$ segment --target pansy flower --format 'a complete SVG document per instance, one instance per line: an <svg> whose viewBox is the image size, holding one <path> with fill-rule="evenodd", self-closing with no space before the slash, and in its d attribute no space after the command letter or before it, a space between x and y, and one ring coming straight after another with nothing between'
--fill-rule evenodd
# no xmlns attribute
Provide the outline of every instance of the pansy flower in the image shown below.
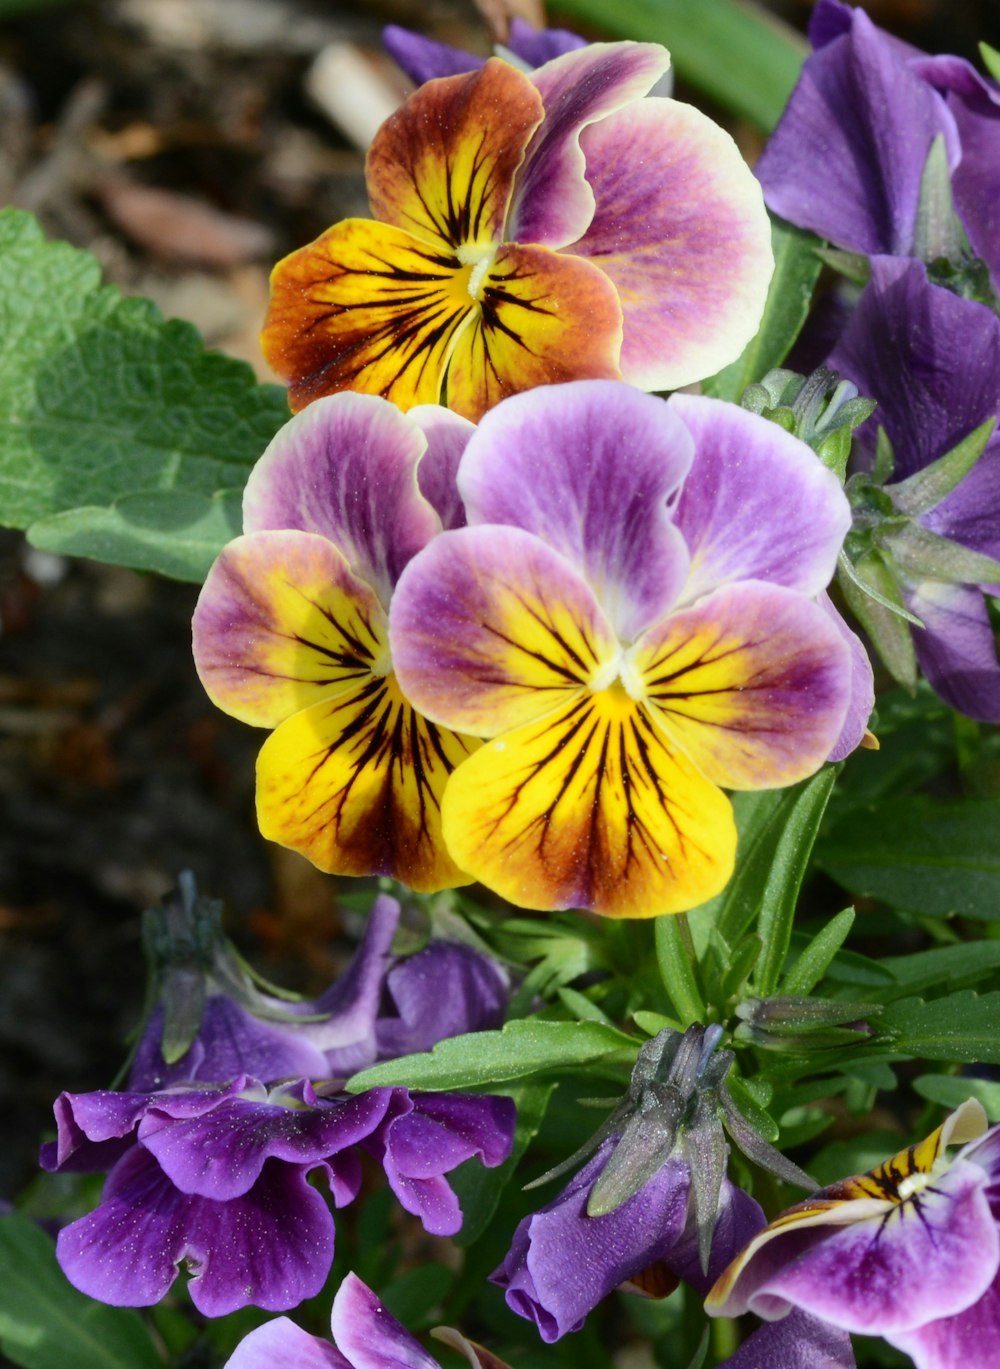
<svg viewBox="0 0 1000 1369"><path fill-rule="evenodd" d="M918 1369L988 1369L995 1363L1000 1323L1000 1127L986 1131L986 1117L978 1103L970 1099L925 1140L899 1153L871 1172L834 1184L784 1212L750 1242L710 1292L706 1308L715 1315L736 1316L748 1310L773 1321L798 1308L846 1332L881 1336L912 1357ZM948 1146L964 1143L958 1152L949 1156Z"/></svg>
<svg viewBox="0 0 1000 1369"><path fill-rule="evenodd" d="M702 378L735 358L758 327L772 267L769 227L759 187L728 134L691 106L660 97L643 98L669 66L669 54L656 44L594 44L557 56L529 74L495 57L474 72L432 80L417 90L378 132L367 157L367 181L372 217L341 222L276 266L262 345L271 366L288 381L295 411L323 395L347 388L384 396L404 408L440 402L474 421L507 394L578 377L623 378L646 389L674 388Z"/></svg>
<svg viewBox="0 0 1000 1369"><path fill-rule="evenodd" d="M375 1156L400 1204L435 1235L452 1235L461 1228L463 1213L445 1175L473 1156L494 1167L510 1154L515 1108L510 1098L456 1094L412 1095L404 1088L374 1089L350 1098L335 1084L315 1086L304 1078L272 1084L244 1075L225 1083L180 1085L153 1094L110 1092L62 1095L55 1106L59 1140L43 1148L42 1163L47 1170L91 1171L110 1168L99 1206L60 1231L56 1257L70 1281L88 1295L113 1305L144 1306L161 1300L184 1264L192 1271L191 1296L204 1315L221 1316L248 1304L281 1311L318 1292L329 1272L334 1250L334 1222L325 1196L309 1179L322 1177L337 1208L356 1198L362 1178L359 1150Z"/></svg>
<svg viewBox="0 0 1000 1369"><path fill-rule="evenodd" d="M839 629L814 599L828 582L851 517L843 491L809 448L768 421L723 402L680 394L665 402L613 382L583 381L515 396L485 417L467 446L458 477L469 525L440 535L411 561L399 579L390 614L390 644L402 688L424 714L443 725L491 739L451 774L443 801L443 833L455 863L513 902L531 908L587 907L612 916L649 916L691 908L720 891L734 868L735 828L726 789L757 789L789 785L814 772L831 753L844 727L852 694L852 654Z"/></svg>
<svg viewBox="0 0 1000 1369"><path fill-rule="evenodd" d="M378 397L349 394L330 397L284 425L253 470L243 497L244 534L225 547L209 574L193 615L194 660L207 692L217 705L243 721L274 730L262 748L257 765L257 816L263 835L301 852L322 869L339 874L392 876L421 892L465 882L440 840L440 798L447 776L479 743L430 722L410 706L396 682L387 642L387 612L395 581L410 557L462 513L453 482L455 466L472 426L438 406L405 415Z"/></svg>
<svg viewBox="0 0 1000 1369"><path fill-rule="evenodd" d="M372 1291L354 1273L348 1273L335 1296L331 1313L331 1329L335 1344L305 1332L287 1318L277 1319L247 1334L228 1361L224 1369L271 1369L277 1364L303 1369L441 1369L440 1365L392 1315ZM466 1356L472 1369L509 1369L503 1361L450 1328L441 1327L431 1332L440 1340Z"/></svg>

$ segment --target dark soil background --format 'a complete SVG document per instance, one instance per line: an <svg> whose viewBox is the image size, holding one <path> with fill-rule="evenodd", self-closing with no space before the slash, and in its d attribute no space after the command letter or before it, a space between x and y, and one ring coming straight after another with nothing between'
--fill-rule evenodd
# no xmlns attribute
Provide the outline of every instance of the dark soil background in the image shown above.
<svg viewBox="0 0 1000 1369"><path fill-rule="evenodd" d="M29 1183L56 1094L108 1086L123 1060L125 1036L137 1022L144 988L138 914L169 891L181 869L193 869L202 889L226 900L231 934L265 974L296 989L322 988L352 946L351 919L339 906L337 883L259 837L253 819L253 761L261 736L216 711L203 695L191 662L189 628L196 588L35 552L15 533L0 533L0 1206ZM210 345L245 359L267 380L256 346L272 262L343 217L364 212L363 142L408 85L379 51L381 24L400 22L481 52L513 6L483 0L483 12L458 0L385 0L384 4L310 0L81 0L30 8L21 0L0 0L0 201L37 212L47 231L97 254L110 280L197 324ZM868 6L873 17L924 47L974 56L976 38L1000 42L999 0L894 0ZM802 28L808 4L771 5ZM735 128L750 156L760 143L753 129ZM520 3L518 12L542 22L534 3Z"/></svg>

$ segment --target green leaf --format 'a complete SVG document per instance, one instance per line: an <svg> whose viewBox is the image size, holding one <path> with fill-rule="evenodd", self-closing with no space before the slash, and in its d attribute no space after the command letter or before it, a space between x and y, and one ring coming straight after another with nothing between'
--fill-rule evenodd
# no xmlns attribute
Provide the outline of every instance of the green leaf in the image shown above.
<svg viewBox="0 0 1000 1369"><path fill-rule="evenodd" d="M11 1363L33 1369L162 1369L162 1362L140 1316L133 1310L109 1307L90 1299L71 1286L57 1264L52 1241L37 1225L16 1213L0 1219L0 1348Z"/></svg>
<svg viewBox="0 0 1000 1369"><path fill-rule="evenodd" d="M814 236L779 219L772 219L772 243L775 267L759 330L739 358L716 375L703 382L702 392L738 403L747 387L781 365L805 322L814 288L822 266L817 250L820 241Z"/></svg>
<svg viewBox="0 0 1000 1369"><path fill-rule="evenodd" d="M505 1093L514 1099L517 1109L517 1117L512 1154L503 1164L494 1169L487 1169L476 1159L466 1161L448 1179L457 1194L463 1214L463 1228L452 1238L459 1247L471 1245L488 1229L505 1188L510 1181L529 1144L536 1136L545 1116L551 1096L556 1086L555 1081L535 1081L504 1089Z"/></svg>
<svg viewBox="0 0 1000 1369"><path fill-rule="evenodd" d="M910 955L883 957L880 963L891 974L902 993L910 994L922 992L931 988L954 990L967 987L1000 969L1000 940L978 941L927 949Z"/></svg>
<svg viewBox="0 0 1000 1369"><path fill-rule="evenodd" d="M654 929L657 961L661 976L674 1007L685 1026L704 1020L706 1005L697 980L689 939L684 936L684 924L679 920L683 915L662 915L655 920Z"/></svg>
<svg viewBox="0 0 1000 1369"><path fill-rule="evenodd" d="M822 979L853 925L856 915L853 909L846 909L835 916L808 944L799 954L782 982L781 991L783 995L807 995Z"/></svg>
<svg viewBox="0 0 1000 1369"><path fill-rule="evenodd" d="M963 1076L926 1074L920 1076L913 1081L913 1088L921 1096L951 1110L957 1108L970 1097L976 1098L982 1105L991 1123L1000 1121L1000 1082Z"/></svg>
<svg viewBox="0 0 1000 1369"><path fill-rule="evenodd" d="M670 50L678 75L724 107L746 117L767 133L774 127L787 102L808 49L804 39L790 27L742 0L558 0L557 13L574 17L615 37L659 42Z"/></svg>
<svg viewBox="0 0 1000 1369"><path fill-rule="evenodd" d="M988 71L995 81L1000 82L1000 52L985 42L979 42L979 49L983 62Z"/></svg>
<svg viewBox="0 0 1000 1369"><path fill-rule="evenodd" d="M920 796L899 798L890 806L855 810L842 817L823 838L817 852L817 863L842 885L856 894L881 899L893 907L928 916L958 915L989 920L1000 919L1000 806L994 799L946 801Z"/></svg>
<svg viewBox="0 0 1000 1369"><path fill-rule="evenodd" d="M876 1023L879 1042L891 1045L892 1050L936 1060L989 1064L1000 1064L1000 992L993 992L980 996L969 989L927 1002L919 997L907 998L889 1005Z"/></svg>
<svg viewBox="0 0 1000 1369"><path fill-rule="evenodd" d="M756 992L764 996L774 991L787 952L795 906L815 837L839 767L827 766L805 782L783 790L738 794L733 801L740 835L735 875L725 890L702 909L714 919L721 934L732 944L739 940L757 919L757 930L765 946L755 972Z"/></svg>
<svg viewBox="0 0 1000 1369"><path fill-rule="evenodd" d="M550 1071L578 1067L602 1061L632 1065L640 1041L600 1022L558 1022L533 1018L510 1021L502 1029L468 1034L440 1041L430 1053L422 1053L378 1064L355 1075L346 1085L348 1092L361 1092L369 1088L396 1085L430 1091L494 1086L508 1081Z"/></svg>
<svg viewBox="0 0 1000 1369"><path fill-rule="evenodd" d="M87 253L58 242L47 242L31 215L7 208L0 218L0 524L28 529L29 539L48 550L89 556L199 582L222 545L240 530L239 501L249 471L289 412L282 389L257 384L248 365L207 351L195 330L185 322L165 321L151 302L123 297L116 288L101 285L99 263Z"/></svg>

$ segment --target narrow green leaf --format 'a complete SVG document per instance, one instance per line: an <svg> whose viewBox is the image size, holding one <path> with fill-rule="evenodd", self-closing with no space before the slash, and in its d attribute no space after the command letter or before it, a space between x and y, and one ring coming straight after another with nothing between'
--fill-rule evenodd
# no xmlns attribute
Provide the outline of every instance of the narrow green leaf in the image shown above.
<svg viewBox="0 0 1000 1369"><path fill-rule="evenodd" d="M531 1018L512 1021L499 1030L477 1032L442 1040L429 1052L387 1061L360 1072L347 1082L347 1090L353 1093L376 1087L398 1085L428 1091L491 1086L541 1073L587 1065L598 1061L631 1062L637 1052L640 1041L600 1022L559 1022Z"/></svg>
<svg viewBox="0 0 1000 1369"><path fill-rule="evenodd" d="M1000 83L1000 52L984 41L979 43L979 50L984 64L994 80Z"/></svg>
<svg viewBox="0 0 1000 1369"><path fill-rule="evenodd" d="M807 995L822 979L853 925L856 915L853 909L845 909L834 917L808 944L800 953L781 984L781 994L786 995Z"/></svg>
<svg viewBox="0 0 1000 1369"><path fill-rule="evenodd" d="M904 999L889 1005L877 1023L878 1037L896 1052L903 1052L933 1060L988 1064L1000 1064L1000 992L993 992L980 996L969 989L927 1002L918 997Z"/></svg>
<svg viewBox="0 0 1000 1369"><path fill-rule="evenodd" d="M257 384L248 365L207 351L195 330L185 322L165 321L150 301L123 297L116 288L101 285L97 259L64 243L46 241L32 216L7 208L0 213L0 524L28 529L29 538L49 550L91 556L194 581L202 579L215 554L239 529L240 496L250 470L289 413L283 390Z"/></svg>
<svg viewBox="0 0 1000 1369"><path fill-rule="evenodd" d="M933 988L956 990L967 987L1000 970L1000 940L977 940L948 946L930 948L910 955L885 957L879 962L892 976L901 993L912 995Z"/></svg>
<svg viewBox="0 0 1000 1369"><path fill-rule="evenodd" d="M551 1096L556 1086L555 1081L534 1081L509 1087L503 1091L514 1100L518 1111L512 1153L506 1162L494 1169L487 1169L476 1159L465 1162L450 1176L449 1181L457 1194L463 1214L463 1228L452 1238L459 1247L472 1245L489 1227L503 1194L528 1146L535 1137L544 1119Z"/></svg>
<svg viewBox="0 0 1000 1369"><path fill-rule="evenodd" d="M949 1109L954 1109L970 1098L975 1098L981 1103L991 1123L1000 1121L1000 1082L963 1076L925 1074L915 1079L912 1086L919 1095Z"/></svg>
<svg viewBox="0 0 1000 1369"><path fill-rule="evenodd" d="M893 907L928 916L959 915L987 920L1000 919L1000 807L995 800L940 800L920 796L898 798L891 805L853 810L840 819L823 838L817 851L817 864L854 894L881 899Z"/></svg>
<svg viewBox="0 0 1000 1369"><path fill-rule="evenodd" d="M610 1026L614 1025L611 1020L601 1008L584 994L567 987L560 987L557 991L557 995L566 1008L580 1020L584 1020L602 1022Z"/></svg>
<svg viewBox="0 0 1000 1369"><path fill-rule="evenodd" d="M820 241L814 236L779 219L772 219L772 243L775 267L759 330L738 359L701 385L704 393L736 402L740 400L748 386L761 380L785 359L807 316L812 294L822 266L817 250Z"/></svg>
<svg viewBox="0 0 1000 1369"><path fill-rule="evenodd" d="M162 1369L162 1362L141 1319L134 1310L109 1307L88 1298L70 1285L56 1262L53 1242L36 1224L18 1214L0 1217L0 1347L10 1363L32 1369Z"/></svg>
<svg viewBox="0 0 1000 1369"><path fill-rule="evenodd" d="M743 0L558 0L557 13L580 19L614 37L660 42L671 51L676 70L683 78L724 107L751 120L767 133L774 127L787 102L808 49L804 39L785 24Z"/></svg>
<svg viewBox="0 0 1000 1369"><path fill-rule="evenodd" d="M753 1129L769 1143L775 1143L779 1136L779 1128L769 1113L758 1102L743 1079L735 1073L735 1069L730 1072L726 1082L731 1098L742 1115Z"/></svg>
<svg viewBox="0 0 1000 1369"><path fill-rule="evenodd" d="M672 1003L685 1026L704 1020L706 1006L698 984L689 947L686 943L681 924L675 915L665 915L655 919L655 945L658 965L662 979Z"/></svg>

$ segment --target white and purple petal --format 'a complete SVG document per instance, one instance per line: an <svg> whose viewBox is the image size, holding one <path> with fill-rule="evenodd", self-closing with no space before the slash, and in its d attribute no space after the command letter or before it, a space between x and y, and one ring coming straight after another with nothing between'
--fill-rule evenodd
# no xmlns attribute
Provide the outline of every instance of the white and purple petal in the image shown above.
<svg viewBox="0 0 1000 1369"><path fill-rule="evenodd" d="M773 267L770 228L759 186L729 134L693 106L653 96L586 128L580 138L597 205L588 230L566 249L598 266L614 283L623 308L622 378L647 390L674 389L704 378L737 358L759 326Z"/></svg>
<svg viewBox="0 0 1000 1369"><path fill-rule="evenodd" d="M276 435L252 471L244 491L243 512L245 532L293 529L324 535L338 547L356 574L374 588L384 606L388 605L394 583L408 560L440 529L439 519L418 488L417 467L428 443L422 430L390 403L376 396L349 392L321 397L290 420Z"/></svg>
<svg viewBox="0 0 1000 1369"><path fill-rule="evenodd" d="M687 604L725 584L756 578L813 597L826 587L834 573L838 553L851 524L850 508L837 480L806 444L767 420L720 400L677 394L667 402L688 428L695 442L695 460L683 488L674 517L688 544L692 564L680 602Z"/></svg>
<svg viewBox="0 0 1000 1369"><path fill-rule="evenodd" d="M148 1306L161 1300L175 1279L182 1260L193 1273L189 1288L196 1308L208 1317L222 1316L249 1304L280 1312L317 1293L325 1281L333 1256L334 1234L332 1218L323 1196L309 1184L302 1170L271 1163L250 1194L226 1203L179 1193L146 1150L136 1146L109 1175L102 1201L95 1211L64 1228L57 1241L57 1257L71 1284L95 1299L116 1306Z"/></svg>
<svg viewBox="0 0 1000 1369"><path fill-rule="evenodd" d="M873 670L866 650L858 635L849 627L826 593L817 596L817 603L826 613L849 649L851 677L850 700L842 730L826 760L833 762L843 759L857 748L865 734L875 703Z"/></svg>
<svg viewBox="0 0 1000 1369"><path fill-rule="evenodd" d="M908 1330L887 1334L886 1339L911 1357L916 1369L993 1369L1000 1340L1000 1280L995 1279L982 1296L966 1309L949 1317L934 1319Z"/></svg>
<svg viewBox="0 0 1000 1369"><path fill-rule="evenodd" d="M282 1317L269 1322L246 1335L225 1364L224 1369L273 1369L277 1366L292 1366L296 1369L354 1369L332 1344L304 1331L288 1318Z"/></svg>
<svg viewBox="0 0 1000 1369"><path fill-rule="evenodd" d="M611 44L590 44L552 59L531 76L542 97L546 116L528 146L517 178L505 236L509 240L561 249L582 236L593 217L595 202L579 137L585 127L642 98L670 66L669 52L655 43L624 42Z"/></svg>
<svg viewBox="0 0 1000 1369"><path fill-rule="evenodd" d="M334 1340L352 1369L441 1369L437 1363L355 1274L348 1273L335 1296L331 1314L331 1324Z"/></svg>
<svg viewBox="0 0 1000 1369"><path fill-rule="evenodd" d="M419 427L427 442L427 448L418 465L417 478L420 492L435 510L444 529L465 526L466 516L456 482L459 465L470 438L476 431L476 426L452 410L434 404L417 406L408 411L407 418Z"/></svg>
<svg viewBox="0 0 1000 1369"><path fill-rule="evenodd" d="M667 609L679 593L688 567L687 553L670 513L692 461L695 446L684 423L663 401L616 382L594 380L539 388L511 398L484 416L462 462L457 479L471 524L507 524L535 534L574 564L587 579L620 639L630 641Z"/></svg>

